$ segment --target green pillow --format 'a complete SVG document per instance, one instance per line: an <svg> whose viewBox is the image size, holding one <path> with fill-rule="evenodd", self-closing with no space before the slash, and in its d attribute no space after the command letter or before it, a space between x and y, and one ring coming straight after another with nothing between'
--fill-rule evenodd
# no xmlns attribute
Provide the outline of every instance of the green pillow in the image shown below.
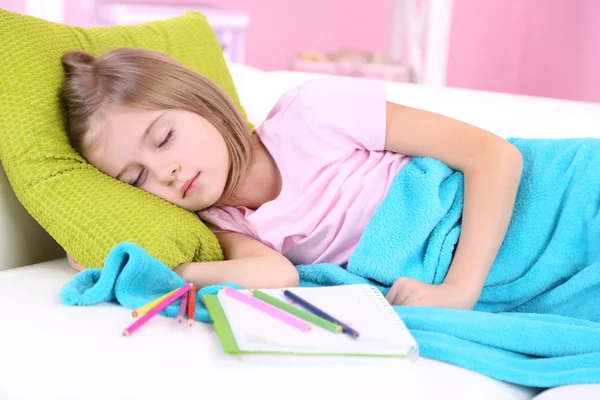
<svg viewBox="0 0 600 400"><path fill-rule="evenodd" d="M102 267L107 254L116 245L125 241L134 242L171 268L185 262L219 260L224 258L217 239L197 216L156 197L105 175L88 163L70 146L65 130L65 115L59 96L65 73L60 58L69 50L82 50L98 56L112 49L121 47L144 48L162 52L211 79L227 92L247 118L242 108L218 41L203 14L189 12L175 18L138 25L89 28L72 27L6 11L0 9L0 159L16 196L33 218L70 254L83 265L90 268Z"/></svg>

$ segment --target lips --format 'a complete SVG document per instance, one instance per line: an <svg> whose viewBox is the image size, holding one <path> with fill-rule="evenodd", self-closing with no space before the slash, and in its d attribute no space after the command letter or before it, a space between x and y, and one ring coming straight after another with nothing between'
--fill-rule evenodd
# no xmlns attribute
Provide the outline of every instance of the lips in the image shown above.
<svg viewBox="0 0 600 400"><path fill-rule="evenodd" d="M185 198L190 191L193 187L197 179L199 174L197 174L191 179L187 181L182 185L181 190L182 197Z"/></svg>

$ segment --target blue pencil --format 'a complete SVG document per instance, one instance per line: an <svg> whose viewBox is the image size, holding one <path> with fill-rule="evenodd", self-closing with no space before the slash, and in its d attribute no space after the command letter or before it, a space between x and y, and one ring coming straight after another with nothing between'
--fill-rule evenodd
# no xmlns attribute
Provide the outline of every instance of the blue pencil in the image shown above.
<svg viewBox="0 0 600 400"><path fill-rule="evenodd" d="M318 316L329 321L337 324L341 326L343 330L343 333L349 334L352 338L358 338L359 333L351 328L347 325L341 322L333 317L297 295L288 290L283 290L283 294L290 299L308 310Z"/></svg>

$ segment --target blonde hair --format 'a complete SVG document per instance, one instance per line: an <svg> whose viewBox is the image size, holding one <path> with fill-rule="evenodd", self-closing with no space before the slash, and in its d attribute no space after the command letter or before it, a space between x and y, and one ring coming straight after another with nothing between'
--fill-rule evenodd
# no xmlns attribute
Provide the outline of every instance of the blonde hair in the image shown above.
<svg viewBox="0 0 600 400"><path fill-rule="evenodd" d="M163 54L143 49L120 48L110 51L97 59L88 53L77 51L68 52L61 58L66 70L66 79L61 93L67 110L67 133L72 146L82 154L97 133L93 123L101 117L105 105L122 105L154 110L159 109L179 109L197 113L214 126L221 134L229 151L230 165L228 178L223 197L229 196L241 182L251 163L252 151L252 138L251 133L244 119L231 99L212 81Z"/></svg>

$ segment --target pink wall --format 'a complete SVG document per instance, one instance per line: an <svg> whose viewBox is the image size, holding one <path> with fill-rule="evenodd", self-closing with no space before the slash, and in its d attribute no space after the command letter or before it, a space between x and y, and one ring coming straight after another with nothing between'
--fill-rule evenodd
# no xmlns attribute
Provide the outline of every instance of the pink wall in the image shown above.
<svg viewBox="0 0 600 400"><path fill-rule="evenodd" d="M306 50L312 50L324 52L334 51L342 47L350 46L367 50L385 51L387 43L387 18L389 5L386 0L365 1L360 0L218 0L120 0L131 2L158 3L171 2L177 4L206 4L241 9L250 16L250 24L247 32L246 63L268 70L288 68L290 60L299 53ZM86 12L84 4L88 0L63 0L65 7L64 21L68 24L82 26L93 26L94 22ZM0 0L0 7L19 12L23 11L24 0Z"/></svg>
<svg viewBox="0 0 600 400"><path fill-rule="evenodd" d="M600 13L600 0L454 0L454 9L447 80L449 85L462 87L587 101L600 102L600 24L598 20Z"/></svg>
<svg viewBox="0 0 600 400"><path fill-rule="evenodd" d="M14 12L18 12L20 13L24 12L24 0L0 0L0 8Z"/></svg>
<svg viewBox="0 0 600 400"><path fill-rule="evenodd" d="M289 61L300 52L310 49L323 52L334 51L341 47L350 46L372 50L385 51L387 32L386 16L388 11L387 1L342 0L303 0L299 1L267 0L213 0L206 2L247 10L251 23L247 35L247 60L249 64L259 66L266 69L285 69L289 65Z"/></svg>
<svg viewBox="0 0 600 400"><path fill-rule="evenodd" d="M247 13L250 19L250 24L247 32L246 63L268 70L279 69L287 69L292 58L299 53L306 50L313 50L325 52L333 51L341 47L349 46L372 50L385 51L387 36L387 17L389 5L387 1L341 0L305 0L299 1L279 0L123 0L128 2L159 3L170 2L178 4L206 4L238 9ZM64 0L69 7L65 14L65 22L69 24L91 26L93 22L84 11L81 0Z"/></svg>
<svg viewBox="0 0 600 400"><path fill-rule="evenodd" d="M597 21L600 11L600 0L454 0L454 8L447 79L450 86L571 99L600 102L600 25ZM330 51L346 46L350 46L379 51L385 50L387 39L389 0L172 0L181 4L206 3L242 9L248 13L251 21L247 36L246 57L248 64L269 70L287 68L292 57L304 50ZM64 0L66 7L65 22L72 25L89 26L94 25L82 5L87 0ZM15 11L23 11L23 0L0 0L0 7ZM158 2L167 0L128 0Z"/></svg>

